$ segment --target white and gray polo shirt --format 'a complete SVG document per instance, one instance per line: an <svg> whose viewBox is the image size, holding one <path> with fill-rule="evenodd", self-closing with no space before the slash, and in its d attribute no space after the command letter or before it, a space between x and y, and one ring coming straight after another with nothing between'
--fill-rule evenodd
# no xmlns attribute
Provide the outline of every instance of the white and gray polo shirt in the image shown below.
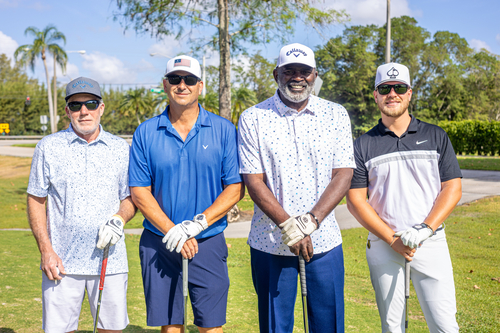
<svg viewBox="0 0 500 333"><path fill-rule="evenodd" d="M407 131L399 137L391 131L379 120L379 124L357 139L354 144L354 151L356 166L350 188L368 188L368 201L380 217L384 221L396 232L404 230L423 222L430 212L441 189L441 183L462 176L455 153L446 132L438 126L423 122L411 116L411 121Z"/></svg>

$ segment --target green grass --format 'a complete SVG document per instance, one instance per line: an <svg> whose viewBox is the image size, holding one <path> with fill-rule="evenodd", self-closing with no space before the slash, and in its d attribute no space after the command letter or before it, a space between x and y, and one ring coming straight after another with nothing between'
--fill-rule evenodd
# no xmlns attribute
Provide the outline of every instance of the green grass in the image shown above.
<svg viewBox="0 0 500 333"><path fill-rule="evenodd" d="M19 147L23 147L34 148L36 147L36 143L32 143L34 144L15 144L10 146Z"/></svg>
<svg viewBox="0 0 500 333"><path fill-rule="evenodd" d="M477 170L481 170L500 171L500 157L485 157L463 156L457 156L458 161L461 169Z"/></svg>
<svg viewBox="0 0 500 333"><path fill-rule="evenodd" d="M500 249L500 229L499 225L500 197L482 199L456 208L446 223L446 231L454 268L458 311L457 318L462 332L481 333L500 331L500 268L498 264L498 253ZM30 232L18 231L0 231L0 251L2 258L0 269L0 332L41 332L41 273L38 267L40 258L35 241ZM366 230L359 228L342 231L346 274L345 279L346 332L376 332L380 330L378 314L365 257ZM228 304L227 323L224 327L224 332L258 332L258 323L256 298L251 279L249 248L244 239L228 239L229 249L228 265L231 282ZM159 328L146 327L145 308L138 253L139 235L126 235L129 264L128 310L131 323L125 332L159 332ZM428 332L415 292L412 287L410 299L410 322L411 332L419 333ZM91 332L93 323L85 300L80 318L80 332ZM299 296L295 308L295 332L302 332L302 309ZM189 325L189 332L197 332L195 325ZM191 311L189 322L193 323Z"/></svg>

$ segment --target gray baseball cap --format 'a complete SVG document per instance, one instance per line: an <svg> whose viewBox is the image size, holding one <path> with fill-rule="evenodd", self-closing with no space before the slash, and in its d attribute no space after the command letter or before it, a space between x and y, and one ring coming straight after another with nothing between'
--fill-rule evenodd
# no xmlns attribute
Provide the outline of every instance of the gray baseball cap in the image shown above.
<svg viewBox="0 0 500 333"><path fill-rule="evenodd" d="M65 100L67 101L72 95L79 94L91 94L96 96L101 100L101 92L99 84L94 80L84 77L80 77L73 80L67 84L66 91L66 95Z"/></svg>

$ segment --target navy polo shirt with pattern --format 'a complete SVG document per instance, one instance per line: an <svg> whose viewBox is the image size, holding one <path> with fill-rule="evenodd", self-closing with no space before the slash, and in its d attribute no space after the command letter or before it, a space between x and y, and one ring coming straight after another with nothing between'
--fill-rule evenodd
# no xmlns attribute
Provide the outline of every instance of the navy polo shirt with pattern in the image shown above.
<svg viewBox="0 0 500 333"><path fill-rule="evenodd" d="M462 177L456 156L451 143L445 131L437 126L423 122L411 116L411 121L407 131L399 137L391 131L379 120L379 124L357 139L354 144L354 153L357 167L354 172L350 188L368 188L368 201L380 217L384 221L396 232L405 230L423 222L430 212L441 189L441 183L453 179Z"/></svg>
<svg viewBox="0 0 500 333"><path fill-rule="evenodd" d="M151 186L152 194L165 214L176 224L180 223L185 220L191 220L197 214L203 213L213 203L223 190L225 185L241 182L237 151L237 136L235 127L231 122L204 109L199 105L200 110L199 117L184 142L168 118L168 108L161 114L142 123L135 132L130 153L129 178L129 187L144 187ZM227 225L227 218L223 217L199 234L196 238L200 239L216 235L223 231ZM145 218L142 226L158 235L164 235Z"/></svg>

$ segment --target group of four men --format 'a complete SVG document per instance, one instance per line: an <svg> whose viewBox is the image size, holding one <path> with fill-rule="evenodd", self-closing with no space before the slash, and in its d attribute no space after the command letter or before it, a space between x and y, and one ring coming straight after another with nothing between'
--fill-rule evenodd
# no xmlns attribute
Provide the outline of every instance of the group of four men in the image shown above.
<svg viewBox="0 0 500 333"><path fill-rule="evenodd" d="M105 132L99 122L105 108L98 83L88 78L79 78L69 83L66 90L66 113L71 122L69 128L41 139L35 150L28 189L28 217L41 254L43 305L43 327L46 332L70 332L76 330L83 296L87 289L91 310L95 316L102 249L111 244L98 328L100 332L120 331L128 325L126 296L128 267L123 234L123 225L134 216L137 206L145 217L139 250L149 326L161 326L161 332L183 332L182 258L189 258L189 293L196 325L200 332L221 332L225 323L229 281L226 261L228 253L223 232L227 225L226 214L243 197L245 184L255 205L248 242L250 246L252 277L258 300L260 332L293 332L299 254L306 260L307 304L310 332L344 332L344 268L341 232L333 210L347 193L348 209L369 232L366 252L384 333L403 330L404 304L403 266L406 260L411 261L411 276L431 332L458 332L452 268L442 223L461 197L460 169L448 137L439 127L421 122L408 113L412 92L408 68L398 63L384 64L377 69L374 96L382 117L378 125L353 143L348 112L340 105L312 95L317 74L313 50L297 43L282 47L273 75L279 87L274 96L245 111L240 118L237 131L231 122L205 110L197 101L203 87L199 62L189 56L178 56L168 62L163 85L170 102L163 113L142 123L135 131L131 148L124 140Z"/></svg>

